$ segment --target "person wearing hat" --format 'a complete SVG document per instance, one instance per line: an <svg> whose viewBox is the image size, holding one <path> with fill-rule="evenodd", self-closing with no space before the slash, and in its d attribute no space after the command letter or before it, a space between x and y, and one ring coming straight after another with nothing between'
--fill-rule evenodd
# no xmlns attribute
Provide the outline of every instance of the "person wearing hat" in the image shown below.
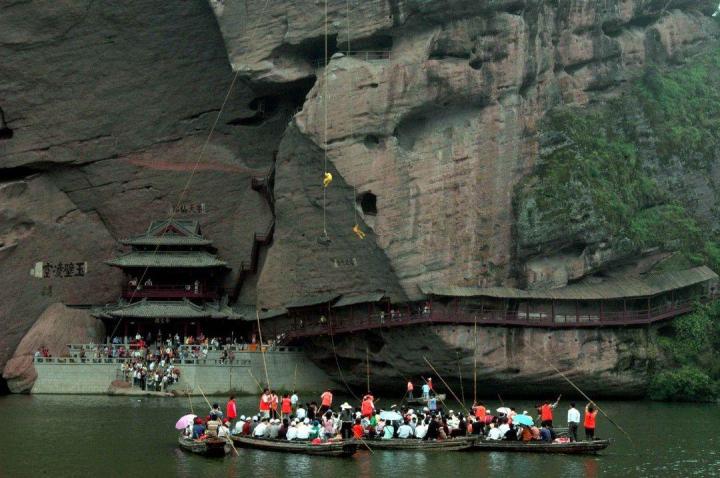
<svg viewBox="0 0 720 478"><path fill-rule="evenodd" d="M269 433L268 426L269 428L268 418L263 417L259 424L254 428L252 436L256 438L269 438Z"/></svg>
<svg viewBox="0 0 720 478"><path fill-rule="evenodd" d="M298 431L298 420L294 419L290 424L287 430L286 437L287 440L290 441L297 439Z"/></svg>
<svg viewBox="0 0 720 478"><path fill-rule="evenodd" d="M352 430L354 419L352 410L352 406L346 402L340 405L341 410L340 414L341 426L341 432L343 439L349 439L352 435Z"/></svg>
<svg viewBox="0 0 720 478"><path fill-rule="evenodd" d="M243 414L235 424L233 428L233 434L238 435L242 434L243 432L243 428L245 424L246 417Z"/></svg>
<svg viewBox="0 0 720 478"><path fill-rule="evenodd" d="M254 432L256 428L259 424L259 418L256 414L256 416L253 416L251 421L250 423L248 436L254 436Z"/></svg>
<svg viewBox="0 0 720 478"><path fill-rule="evenodd" d="M271 439L277 439L279 434L280 424L280 420L278 419L272 419L269 426L268 431L268 437Z"/></svg>
<svg viewBox="0 0 720 478"><path fill-rule="evenodd" d="M306 418L299 423L298 422L297 429L297 440L308 440L310 435L310 419Z"/></svg>

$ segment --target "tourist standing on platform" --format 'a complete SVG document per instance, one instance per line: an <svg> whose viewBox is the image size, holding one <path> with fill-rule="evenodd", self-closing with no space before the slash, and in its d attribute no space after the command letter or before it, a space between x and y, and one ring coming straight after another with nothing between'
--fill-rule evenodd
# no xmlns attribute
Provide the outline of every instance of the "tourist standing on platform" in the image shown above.
<svg viewBox="0 0 720 478"><path fill-rule="evenodd" d="M585 408L584 426L585 430L585 437L587 441L591 441L595 439L596 417L598 412L592 404L588 403Z"/></svg>
<svg viewBox="0 0 720 478"><path fill-rule="evenodd" d="M231 395L226 405L226 416L228 420L232 423L237 417L237 415L236 404L234 395Z"/></svg>
<svg viewBox="0 0 720 478"><path fill-rule="evenodd" d="M413 384L411 380L409 380L407 384L407 396L409 400L413 400L413 392L414 388Z"/></svg>
<svg viewBox="0 0 720 478"><path fill-rule="evenodd" d="M577 434L578 429L580 421L580 414L576 407L575 403L571 403L568 412L567 419L570 442L574 442L578 441Z"/></svg>
<svg viewBox="0 0 720 478"><path fill-rule="evenodd" d="M321 406L319 410L319 414L322 415L326 412L331 408L333 396L330 389L326 389L324 393L321 396Z"/></svg>
<svg viewBox="0 0 720 478"><path fill-rule="evenodd" d="M294 411L297 409L297 405L299 400L299 398L296 392L294 390L293 393L291 397L290 398L293 411Z"/></svg>
<svg viewBox="0 0 720 478"><path fill-rule="evenodd" d="M549 404L546 400L540 408L541 422L541 426L546 426L553 427L553 409L557 407L561 397L561 394L553 404Z"/></svg>

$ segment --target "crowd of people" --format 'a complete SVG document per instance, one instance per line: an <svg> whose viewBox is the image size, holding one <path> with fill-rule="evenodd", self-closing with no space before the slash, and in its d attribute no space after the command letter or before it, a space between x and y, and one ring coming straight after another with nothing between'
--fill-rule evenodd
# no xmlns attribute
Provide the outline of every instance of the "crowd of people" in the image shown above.
<svg viewBox="0 0 720 478"><path fill-rule="evenodd" d="M514 407L500 407L493 413L480 402L473 404L470 410L456 412L439 406L435 409L425 406L416 410L407 406L391 406L384 410L377 407L375 398L370 392L363 396L360 405L353 406L346 402L333 409L333 393L327 389L316 402L302 403L296 393L279 396L272 390L266 388L260 397L257 413L238 416L234 396L228 402L224 414L216 403L205 420L198 419L192 430L188 430L188 436L225 436L229 434L265 439L302 440L318 443L327 441L352 439L367 440L415 439L420 440L445 440L457 437L474 436L487 440L498 440L530 442L535 441L563 443L577 440L581 414L574 403L570 403L567 414L568 428L566 436L558 436L555 430L553 412L558 406L560 397L553 403L545 402L538 404L534 415L524 411L519 414ZM597 408L590 402L585 406L583 422L586 440L594 440ZM220 435L216 423L224 426ZM430 386L422 390L424 396Z"/></svg>

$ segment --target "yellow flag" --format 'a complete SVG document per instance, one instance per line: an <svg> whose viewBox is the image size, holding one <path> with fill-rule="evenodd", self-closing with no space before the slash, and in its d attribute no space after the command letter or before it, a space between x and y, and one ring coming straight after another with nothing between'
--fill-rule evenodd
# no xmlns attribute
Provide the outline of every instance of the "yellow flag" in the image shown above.
<svg viewBox="0 0 720 478"><path fill-rule="evenodd" d="M329 172L325 172L323 178L323 185L326 189L328 187L331 182L332 182L333 178L332 174Z"/></svg>
<svg viewBox="0 0 720 478"><path fill-rule="evenodd" d="M365 238L367 236L366 235L360 228L358 224L356 224L352 229L352 230L361 240Z"/></svg>

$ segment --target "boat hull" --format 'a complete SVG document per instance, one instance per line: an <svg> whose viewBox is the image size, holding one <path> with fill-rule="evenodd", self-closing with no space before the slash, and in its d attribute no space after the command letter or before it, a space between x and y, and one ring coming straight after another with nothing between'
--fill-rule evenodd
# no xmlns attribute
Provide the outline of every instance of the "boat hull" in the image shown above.
<svg viewBox="0 0 720 478"><path fill-rule="evenodd" d="M348 457L354 455L358 448L358 444L354 441L334 442L319 444L312 444L308 442L296 442L284 440L262 439L239 436L233 436L232 440L238 446L246 448L251 448L268 451L303 454L318 456Z"/></svg>
<svg viewBox="0 0 720 478"><path fill-rule="evenodd" d="M470 450L477 451L509 452L544 453L567 454L589 454L596 453L603 450L609 446L610 442L607 440L596 440L589 442L556 443L534 442L527 443L516 441L506 441L476 440Z"/></svg>
<svg viewBox="0 0 720 478"><path fill-rule="evenodd" d="M208 457L222 457L229 453L231 447L227 441L220 439L209 439L202 441L198 441L179 436L178 441L179 446L184 450L193 453Z"/></svg>
<svg viewBox="0 0 720 478"><path fill-rule="evenodd" d="M438 451L455 451L466 450L472 447L474 443L474 438L470 437L463 437L444 440L429 440L407 439L394 438L389 440L376 439L372 440L363 440L360 445L363 448L371 450L399 450L431 452Z"/></svg>

